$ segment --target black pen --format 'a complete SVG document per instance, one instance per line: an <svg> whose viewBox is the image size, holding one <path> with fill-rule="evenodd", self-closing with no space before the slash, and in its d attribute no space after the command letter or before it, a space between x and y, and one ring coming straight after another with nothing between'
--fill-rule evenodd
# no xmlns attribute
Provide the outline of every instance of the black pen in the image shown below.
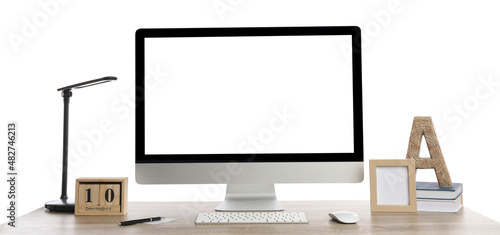
<svg viewBox="0 0 500 235"><path fill-rule="evenodd" d="M132 225L140 223L156 221L158 221L162 219L162 217L151 217L149 218L141 219L125 221L119 222L118 225L123 226Z"/></svg>

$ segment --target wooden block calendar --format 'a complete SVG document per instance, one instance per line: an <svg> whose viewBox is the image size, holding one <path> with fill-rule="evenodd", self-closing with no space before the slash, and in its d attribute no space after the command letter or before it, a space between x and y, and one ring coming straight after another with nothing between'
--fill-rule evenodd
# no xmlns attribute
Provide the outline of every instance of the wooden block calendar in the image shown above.
<svg viewBox="0 0 500 235"><path fill-rule="evenodd" d="M88 177L84 178L80 178L76 179L75 215L125 215L127 212L127 199L128 177L111 177L101 178Z"/></svg>

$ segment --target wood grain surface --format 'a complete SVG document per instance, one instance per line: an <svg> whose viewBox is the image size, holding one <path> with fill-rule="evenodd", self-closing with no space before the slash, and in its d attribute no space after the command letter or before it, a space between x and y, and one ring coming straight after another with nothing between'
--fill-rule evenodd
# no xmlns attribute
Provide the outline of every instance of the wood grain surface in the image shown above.
<svg viewBox="0 0 500 235"><path fill-rule="evenodd" d="M53 213L41 208L19 218L16 228L9 227L6 223L0 226L0 234L310 234L427 234L497 234L500 230L500 224L469 209L463 207L458 213L437 213L429 212L407 213L371 213L369 201L305 201L303 202L282 202L287 211L301 211L306 213L310 224L241 224L195 225L194 222L198 212L213 212L215 207L220 202L129 202L129 214L121 216L75 216L70 213ZM349 225L336 223L329 218L328 213L336 210L345 210L359 213L360 221L356 224ZM120 221L150 217L161 216L177 219L172 222L154 225L140 224L129 226L117 226Z"/></svg>

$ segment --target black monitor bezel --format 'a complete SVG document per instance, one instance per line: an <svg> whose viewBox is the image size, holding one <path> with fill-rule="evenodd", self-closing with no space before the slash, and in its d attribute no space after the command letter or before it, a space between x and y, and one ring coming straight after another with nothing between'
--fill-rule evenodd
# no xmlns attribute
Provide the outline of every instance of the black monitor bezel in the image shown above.
<svg viewBox="0 0 500 235"><path fill-rule="evenodd" d="M161 28L137 29L135 37L136 97L136 119L135 123L136 139L135 159L137 163L209 163L232 162L363 162L363 139L362 94L361 51L361 32L359 27L353 26L319 26L317 27L254 27L232 28ZM309 35L350 35L352 40L353 97L353 103L354 153L283 153L229 154L145 154L145 107L144 103L145 65L145 52L144 47L146 38L170 37L227 37L250 36L306 36Z"/></svg>

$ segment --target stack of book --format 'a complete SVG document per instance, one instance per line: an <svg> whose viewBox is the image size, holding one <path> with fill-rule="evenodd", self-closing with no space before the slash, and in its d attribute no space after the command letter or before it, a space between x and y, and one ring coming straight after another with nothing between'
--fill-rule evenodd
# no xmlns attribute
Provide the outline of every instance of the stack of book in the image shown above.
<svg viewBox="0 0 500 235"><path fill-rule="evenodd" d="M417 196L417 210L420 211L445 212L458 212L463 205L463 188L461 183L453 183L453 187L439 187L438 182L416 182Z"/></svg>

